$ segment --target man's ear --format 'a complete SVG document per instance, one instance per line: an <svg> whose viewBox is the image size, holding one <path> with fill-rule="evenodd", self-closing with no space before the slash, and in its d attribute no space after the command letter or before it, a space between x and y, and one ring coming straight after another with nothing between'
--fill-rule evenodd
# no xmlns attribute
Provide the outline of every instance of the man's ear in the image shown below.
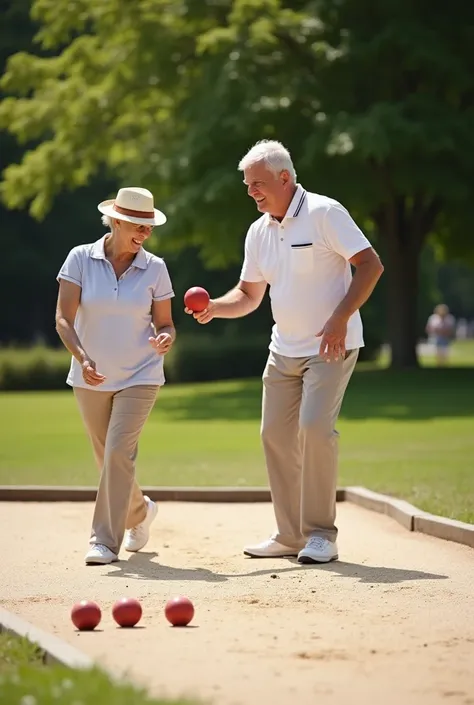
<svg viewBox="0 0 474 705"><path fill-rule="evenodd" d="M280 173L279 177L281 182L283 186L286 186L290 181L290 175L288 171L289 170L282 170Z"/></svg>

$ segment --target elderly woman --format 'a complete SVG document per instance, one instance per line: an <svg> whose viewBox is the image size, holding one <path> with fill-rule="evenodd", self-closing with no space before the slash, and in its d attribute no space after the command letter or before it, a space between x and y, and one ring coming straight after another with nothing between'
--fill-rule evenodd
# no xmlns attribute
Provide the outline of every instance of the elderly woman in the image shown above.
<svg viewBox="0 0 474 705"><path fill-rule="evenodd" d="M153 228L166 223L166 216L154 207L153 196L148 190L140 188L121 188L116 198L99 204L103 224L111 230L97 242L75 246L69 253L58 274L59 288L56 317L56 329L63 343L73 356L67 382L73 389L101 474L92 523L90 548L85 557L86 564L107 564L117 560L123 540L126 551L138 551L147 544L151 524L157 513L157 505L144 495L134 479L139 436L153 406L159 389L164 384L163 357L170 349L176 337L170 302L175 293L164 260L145 250L143 246Z"/></svg>

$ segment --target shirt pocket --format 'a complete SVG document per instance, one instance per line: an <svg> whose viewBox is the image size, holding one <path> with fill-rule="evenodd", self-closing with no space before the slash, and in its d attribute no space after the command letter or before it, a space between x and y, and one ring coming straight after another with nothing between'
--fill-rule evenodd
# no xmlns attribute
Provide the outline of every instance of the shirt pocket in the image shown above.
<svg viewBox="0 0 474 705"><path fill-rule="evenodd" d="M309 274L313 272L314 258L314 248L312 242L303 242L305 243L291 245L291 268L292 272L298 275Z"/></svg>

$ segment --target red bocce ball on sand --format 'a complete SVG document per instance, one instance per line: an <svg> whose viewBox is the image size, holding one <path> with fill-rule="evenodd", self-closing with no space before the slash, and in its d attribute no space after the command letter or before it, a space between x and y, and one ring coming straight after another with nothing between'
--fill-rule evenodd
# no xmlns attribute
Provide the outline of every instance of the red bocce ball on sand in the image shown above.
<svg viewBox="0 0 474 705"><path fill-rule="evenodd" d="M101 609L95 602L88 600L82 600L74 605L71 611L71 619L74 625L80 631L91 631L97 627L101 620Z"/></svg>
<svg viewBox="0 0 474 705"><path fill-rule="evenodd" d="M115 602L112 609L112 615L116 623L121 627L133 627L139 622L142 616L142 608L140 602L134 598L124 597Z"/></svg>
<svg viewBox="0 0 474 705"><path fill-rule="evenodd" d="M195 610L193 604L189 598L182 596L178 596L171 599L166 603L165 610L165 615L168 621L174 626L187 626L191 621L193 619Z"/></svg>

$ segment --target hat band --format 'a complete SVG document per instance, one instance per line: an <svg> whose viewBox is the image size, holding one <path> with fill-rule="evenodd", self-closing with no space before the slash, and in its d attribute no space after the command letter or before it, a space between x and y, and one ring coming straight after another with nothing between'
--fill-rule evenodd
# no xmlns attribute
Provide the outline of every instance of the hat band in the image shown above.
<svg viewBox="0 0 474 705"><path fill-rule="evenodd" d="M113 205L113 209L118 212L122 214L127 216L140 218L147 219L154 219L154 212L133 210L134 209L129 209L119 206L115 202Z"/></svg>

